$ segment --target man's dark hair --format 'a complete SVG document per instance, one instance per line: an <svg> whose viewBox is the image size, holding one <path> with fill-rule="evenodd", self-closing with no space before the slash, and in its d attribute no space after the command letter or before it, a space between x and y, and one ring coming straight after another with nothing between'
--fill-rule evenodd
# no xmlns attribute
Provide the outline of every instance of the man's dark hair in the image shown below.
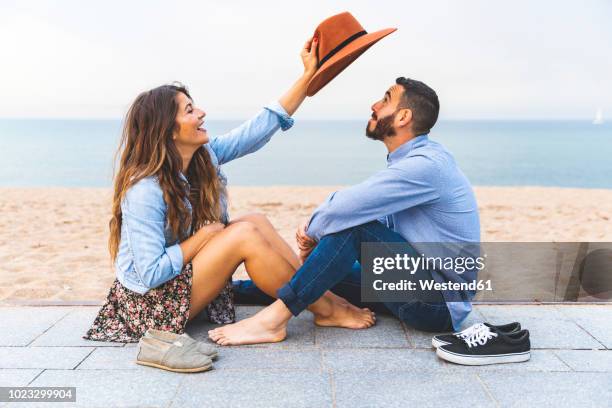
<svg viewBox="0 0 612 408"><path fill-rule="evenodd" d="M439 112L439 102L438 97L435 91L423 82L403 77L396 78L396 84L401 85L404 90L402 100L399 105L400 108L407 108L412 111L413 119L413 131L416 135L427 134L435 124L437 120Z"/></svg>

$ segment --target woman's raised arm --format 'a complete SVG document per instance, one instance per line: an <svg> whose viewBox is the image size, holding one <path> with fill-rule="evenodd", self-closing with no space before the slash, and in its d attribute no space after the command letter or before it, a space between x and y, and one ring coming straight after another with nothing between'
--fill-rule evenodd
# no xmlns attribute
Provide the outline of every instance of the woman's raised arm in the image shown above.
<svg viewBox="0 0 612 408"><path fill-rule="evenodd" d="M305 43L300 55L304 66L304 73L279 100L279 101L267 106L256 116L224 135L212 137L209 144L215 154L220 165L254 152L264 146L278 129L287 130L292 126L293 120L290 116L294 113L305 99L308 84L317 69L316 43L310 40Z"/></svg>
<svg viewBox="0 0 612 408"><path fill-rule="evenodd" d="M316 72L318 63L316 52L317 43L317 39L311 39L305 43L300 55L304 66L304 73L293 85L278 101L281 105L290 116L294 114L305 98L308 84Z"/></svg>

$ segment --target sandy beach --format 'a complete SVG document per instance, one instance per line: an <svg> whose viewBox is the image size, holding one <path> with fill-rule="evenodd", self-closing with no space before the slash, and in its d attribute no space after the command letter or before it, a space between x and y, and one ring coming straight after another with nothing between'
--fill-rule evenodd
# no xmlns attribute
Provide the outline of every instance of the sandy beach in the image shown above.
<svg viewBox="0 0 612 408"><path fill-rule="evenodd" d="M89 188L1 188L0 193L0 302L35 300L40 301L103 301L114 276L107 253L107 235L110 204L110 190ZM612 241L612 190L595 190L533 187L477 187L476 192L481 211L482 241L531 242ZM230 214L236 216L251 212L259 212L268 216L284 238L294 245L293 239L296 226L308 217L320 202L337 187L232 187L230 191ZM244 270L238 269L236 277L246 277Z"/></svg>

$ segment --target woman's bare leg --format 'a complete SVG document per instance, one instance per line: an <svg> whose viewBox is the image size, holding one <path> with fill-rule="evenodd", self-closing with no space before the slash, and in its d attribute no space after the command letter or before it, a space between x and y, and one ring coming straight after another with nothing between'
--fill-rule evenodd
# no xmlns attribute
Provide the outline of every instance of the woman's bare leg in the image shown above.
<svg viewBox="0 0 612 408"><path fill-rule="evenodd" d="M289 280L295 271L287 261L273 249L254 224L244 222L231 225L215 236L206 244L194 258L192 262L193 276L190 312L190 318L194 317L217 296L240 263L244 262L248 273L260 289L267 293L272 294Z"/></svg>
<svg viewBox="0 0 612 408"><path fill-rule="evenodd" d="M209 331L209 338L221 345L232 345L275 342L283 340L286 335L286 324L292 316L282 301L278 300L257 314L257 319L249 318L236 323ZM272 297L276 297L276 290L289 281L296 270L285 257L289 255L281 256L278 245L272 245L270 235L274 234L292 252L268 221L262 226L263 219L258 220L257 226L252 220L242 219L229 226L228 230L240 231L240 236L249 240L262 241L261 246L268 245L268 250L277 251L276 256L268 258L270 254L264 254L260 251L252 255L264 257L269 261L278 262L277 257L282 257L285 261L284 266L275 272L262 270L251 266L245 259L247 272L258 287ZM319 325L361 329L371 327L375 322L375 315L367 308L361 309L351 304L346 300L328 291L308 308L315 316L315 323ZM277 279L272 282L268 280L270 273L275 273ZM279 324L279 318L282 314L282 319ZM265 236L262 230L268 232Z"/></svg>
<svg viewBox="0 0 612 408"><path fill-rule="evenodd" d="M244 261L248 273L258 287L273 297L277 290L289 281L295 271L292 265L273 249L268 241L254 224L247 222L240 222L229 226L210 240L192 260L193 275L190 311L190 320L199 313L216 297L239 264ZM334 302L324 296L311 306L313 313L321 312L321 320L336 316L334 326L354 328L366 328L374 324L374 317L370 312L356 308L349 310L342 305ZM254 338L261 342L274 342L283 340L286 335L285 327L277 329L261 324L247 330L242 330L243 341L252 342ZM215 335L211 333L211 338L216 341Z"/></svg>
<svg viewBox="0 0 612 408"><path fill-rule="evenodd" d="M308 309L315 314L314 323L320 326L338 326L358 329L363 328L360 321L356 321L350 322L350 316L357 314L371 315L375 322L375 313L366 308L359 308L353 305L345 299L337 295L330 291L327 291L318 303L311 305ZM297 255L284 239L280 235L265 215L257 213L252 213L234 219L231 224L242 222L248 222L256 225L259 231L268 241L272 247L292 265L294 271L298 269L302 263ZM266 293L276 299L276 291L272 294Z"/></svg>
<svg viewBox="0 0 612 408"><path fill-rule="evenodd" d="M252 213L234 219L229 225L239 222L249 222L255 224L264 237L268 240L272 247L288 261L293 267L295 271L301 266L301 262L298 256L284 239L280 235L265 215L256 213Z"/></svg>
<svg viewBox="0 0 612 408"><path fill-rule="evenodd" d="M298 256L289 245L281 236L276 229L265 215L257 213L251 213L234 219L229 225L239 222L249 222L255 224L264 237L269 241L273 248L287 260L293 267L296 271L302 264L302 263ZM331 300L345 304L353 305L345 299L337 295L330 291L326 291L325 297ZM364 310L370 310L366 308Z"/></svg>

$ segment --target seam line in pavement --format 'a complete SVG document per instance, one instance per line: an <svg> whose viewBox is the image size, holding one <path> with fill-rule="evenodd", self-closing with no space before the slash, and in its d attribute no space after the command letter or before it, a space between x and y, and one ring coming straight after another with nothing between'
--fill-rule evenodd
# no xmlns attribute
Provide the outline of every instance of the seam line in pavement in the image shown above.
<svg viewBox="0 0 612 408"><path fill-rule="evenodd" d="M408 348L415 349L417 349L416 344L417 343L413 343L409 334L407 325L402 321L400 321L400 325L402 328L403 333L404 331L404 336L408 344Z"/></svg>
<svg viewBox="0 0 612 408"><path fill-rule="evenodd" d="M41 333L29 342L25 347L28 347L39 338L49 331L52 328L61 321L69 314L71 313L71 311L67 311L64 315L53 323L46 329Z"/></svg>
<svg viewBox="0 0 612 408"><path fill-rule="evenodd" d="M180 380L176 388L174 393L170 399L169 400L167 407L170 408L171 408L174 403L174 401L179 392L183 386L183 384L185 380L185 376L183 376Z"/></svg>
<svg viewBox="0 0 612 408"><path fill-rule="evenodd" d="M324 350L320 349L318 349L319 357L320 357L319 360L320 365L319 368L319 372L321 373L325 372L326 367L324 354Z"/></svg>
<svg viewBox="0 0 612 408"><path fill-rule="evenodd" d="M558 306L555 306L555 308L559 313L572 322L591 337L598 343L599 343L602 348L603 346L603 349L607 349L606 345L605 345L597 338L586 329L575 319L563 312L563 308Z"/></svg>
<svg viewBox="0 0 612 408"><path fill-rule="evenodd" d="M607 349L607 347L593 335L581 325L576 321L570 318L570 322L571 321L583 331L586 333L598 343L603 349Z"/></svg>
<svg viewBox="0 0 612 408"><path fill-rule="evenodd" d="M485 392L488 397L494 402L496 407L500 407L500 403L497 400L493 395L484 381L480 376L479 373L475 373L475 375Z"/></svg>
<svg viewBox="0 0 612 408"><path fill-rule="evenodd" d="M328 370L330 389L331 393L331 397L332 407L335 408L337 407L336 398L336 390L334 378L334 374L332 370Z"/></svg>
<svg viewBox="0 0 612 408"><path fill-rule="evenodd" d="M46 371L46 369L42 369L30 382L28 382L27 386L30 386L38 377L42 375L42 373Z"/></svg>
<svg viewBox="0 0 612 408"><path fill-rule="evenodd" d="M77 365L72 368L72 370L76 370L93 352L98 348L96 347L94 347Z"/></svg>
<svg viewBox="0 0 612 408"><path fill-rule="evenodd" d="M551 353L566 366L568 367L571 372L577 372L569 364L558 355L557 354L553 349L551 352Z"/></svg>

